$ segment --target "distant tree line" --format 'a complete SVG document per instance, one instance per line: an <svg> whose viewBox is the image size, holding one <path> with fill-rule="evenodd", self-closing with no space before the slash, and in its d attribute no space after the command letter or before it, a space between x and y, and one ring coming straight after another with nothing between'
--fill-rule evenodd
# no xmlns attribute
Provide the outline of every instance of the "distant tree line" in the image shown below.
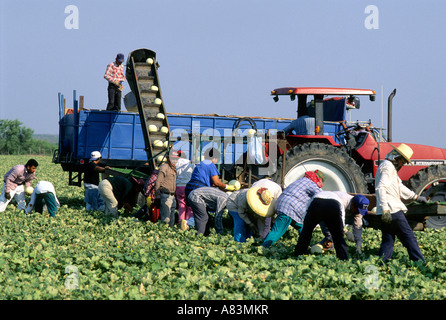
<svg viewBox="0 0 446 320"><path fill-rule="evenodd" d="M31 129L26 127L18 120L0 120L0 155L20 155L24 154L45 155L52 155L57 146L56 144L46 141L33 138L34 131Z"/></svg>

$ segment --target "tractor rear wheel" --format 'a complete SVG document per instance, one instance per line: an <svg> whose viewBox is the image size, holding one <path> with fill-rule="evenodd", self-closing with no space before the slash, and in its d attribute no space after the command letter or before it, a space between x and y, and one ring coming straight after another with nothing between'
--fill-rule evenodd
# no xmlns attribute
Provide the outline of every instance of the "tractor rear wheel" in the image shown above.
<svg viewBox="0 0 446 320"><path fill-rule="evenodd" d="M357 163L345 152L339 148L327 144L319 143L307 143L298 145L287 151L285 161L284 188L296 180L303 177L306 171L313 171L318 169L324 173L325 179L323 189L327 191L342 191L352 193L369 193L365 177ZM282 158L278 158L277 170L272 177L273 180L280 184L282 183L282 171L283 163Z"/></svg>
<svg viewBox="0 0 446 320"><path fill-rule="evenodd" d="M409 187L417 194L427 197L431 201L435 201L446 202L446 165L433 165L420 170L413 176L409 180ZM433 228L441 228L446 227L446 217L442 216L430 216L426 222L426 227Z"/></svg>

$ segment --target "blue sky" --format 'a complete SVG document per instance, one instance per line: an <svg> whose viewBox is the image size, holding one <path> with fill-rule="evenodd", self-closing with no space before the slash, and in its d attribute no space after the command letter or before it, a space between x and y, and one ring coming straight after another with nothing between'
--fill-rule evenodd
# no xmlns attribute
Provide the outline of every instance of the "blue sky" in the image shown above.
<svg viewBox="0 0 446 320"><path fill-rule="evenodd" d="M352 111L351 120L371 120L376 127L387 126L387 97L395 87L398 91L393 102L393 141L410 142L446 148L444 123L446 118L446 80L445 1L359 0L332 1L328 0L224 0L166 0L90 1L62 0L22 1L0 0L0 119L18 119L37 133L58 134L58 92L63 93L71 107L73 90L85 97L85 107L104 110L107 102L106 81L102 78L106 67L120 51L126 55L136 48L147 48L155 51L160 65L159 74L164 103L168 112L215 113L226 115L281 117L294 118L297 106L287 98L274 103L269 91L282 86L325 86L374 89L377 95L376 101L361 100L361 109ZM71 4L78 8L79 29L66 29L65 21L69 15L64 9ZM378 8L378 29L366 28L365 23L370 14L364 11L369 4Z"/></svg>

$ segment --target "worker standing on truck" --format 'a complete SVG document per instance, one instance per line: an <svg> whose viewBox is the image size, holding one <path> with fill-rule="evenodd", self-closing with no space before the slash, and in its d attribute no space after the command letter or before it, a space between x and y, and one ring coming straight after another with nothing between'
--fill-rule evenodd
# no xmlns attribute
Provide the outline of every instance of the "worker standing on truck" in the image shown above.
<svg viewBox="0 0 446 320"><path fill-rule="evenodd" d="M375 188L377 204L376 214L382 214L382 242L380 247L379 254L385 262L392 257L395 238L396 235L407 250L411 260L415 261L420 260L425 261L419 247L415 236L404 214L408 209L400 199L408 200L412 199L420 202L427 203L427 199L423 196L419 196L404 185L398 175L398 171L406 164L411 164L410 158L413 156L413 151L407 144L400 144L397 148L393 146L393 150L387 154L385 158L379 166L375 178Z"/></svg>
<svg viewBox="0 0 446 320"><path fill-rule="evenodd" d="M114 62L108 64L104 77L108 82L108 98L107 111L121 111L121 102L123 86L122 84L125 80L124 68L123 64L124 60L124 56L122 53L118 53Z"/></svg>
<svg viewBox="0 0 446 320"><path fill-rule="evenodd" d="M2 192L0 196L0 212L4 212L11 199L15 198L19 210L25 210L26 205L25 192L25 188L31 186L31 181L36 179L35 174L38 163L35 159L29 159L25 165L17 165L10 169L4 176L4 182Z"/></svg>
<svg viewBox="0 0 446 320"><path fill-rule="evenodd" d="M86 205L86 210L97 210L104 211L105 207L104 202L100 195L98 190L99 180L99 173L105 172L105 168L111 168L107 166L103 167L99 163L103 157L99 151L92 151L91 153L89 161L86 165L84 173L84 186L85 190L84 194L84 198Z"/></svg>

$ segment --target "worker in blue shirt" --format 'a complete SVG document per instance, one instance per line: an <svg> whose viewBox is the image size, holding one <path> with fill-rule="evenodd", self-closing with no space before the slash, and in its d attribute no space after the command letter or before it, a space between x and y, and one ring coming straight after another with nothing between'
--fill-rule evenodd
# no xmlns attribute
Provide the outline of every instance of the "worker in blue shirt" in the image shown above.
<svg viewBox="0 0 446 320"><path fill-rule="evenodd" d="M190 192L197 188L206 186L211 187L215 186L222 190L227 191L235 191L235 186L222 183L219 178L219 172L215 164L217 163L220 158L220 152L216 148L212 148L206 154L206 159L197 164L194 169L190 181L186 185L185 194L187 200Z"/></svg>
<svg viewBox="0 0 446 320"><path fill-rule="evenodd" d="M287 127L283 129L285 135L293 134L298 135L315 135L315 118L307 115L303 115L292 121Z"/></svg>

